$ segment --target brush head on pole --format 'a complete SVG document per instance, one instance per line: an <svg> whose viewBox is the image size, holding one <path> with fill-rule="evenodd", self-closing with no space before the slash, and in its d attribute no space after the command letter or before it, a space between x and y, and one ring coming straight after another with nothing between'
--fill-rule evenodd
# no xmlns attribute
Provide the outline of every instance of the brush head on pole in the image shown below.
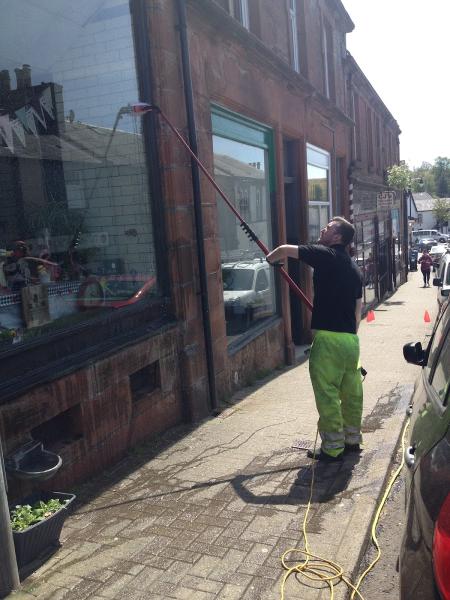
<svg viewBox="0 0 450 600"><path fill-rule="evenodd" d="M130 107L132 113L138 115L142 115L152 111L156 111L157 109L156 107L144 102L136 102L138 103L131 104Z"/></svg>

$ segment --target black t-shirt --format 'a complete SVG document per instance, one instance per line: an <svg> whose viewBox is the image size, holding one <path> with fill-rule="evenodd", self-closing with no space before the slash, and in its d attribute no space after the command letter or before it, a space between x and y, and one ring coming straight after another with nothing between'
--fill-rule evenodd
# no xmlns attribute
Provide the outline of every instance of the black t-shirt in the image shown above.
<svg viewBox="0 0 450 600"><path fill-rule="evenodd" d="M346 251L344 246L340 245L329 247L317 244L311 244L298 246L299 258L314 269L313 281L314 285L314 300L311 325L312 329L333 331L338 332L356 333L356 319L355 314L356 300L362 297L362 276L357 266Z"/></svg>

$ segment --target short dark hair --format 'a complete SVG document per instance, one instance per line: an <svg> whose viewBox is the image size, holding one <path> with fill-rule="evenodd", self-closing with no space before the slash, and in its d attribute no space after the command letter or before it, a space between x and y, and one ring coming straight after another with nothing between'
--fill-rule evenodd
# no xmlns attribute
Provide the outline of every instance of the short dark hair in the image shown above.
<svg viewBox="0 0 450 600"><path fill-rule="evenodd" d="M350 244L353 240L355 233L355 227L348 221L343 217L337 216L330 219L334 222L338 224L338 231L342 237L342 244L346 245Z"/></svg>

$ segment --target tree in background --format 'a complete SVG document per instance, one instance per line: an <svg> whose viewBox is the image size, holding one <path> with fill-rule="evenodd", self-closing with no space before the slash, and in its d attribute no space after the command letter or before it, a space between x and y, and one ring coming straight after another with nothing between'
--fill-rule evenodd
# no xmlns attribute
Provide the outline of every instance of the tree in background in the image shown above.
<svg viewBox="0 0 450 600"><path fill-rule="evenodd" d="M413 181L413 191L425 191L433 196L437 196L441 198L448 197L450 188L450 158L446 157L437 157L433 165L425 162L413 171L413 180L421 177L423 179L424 185L420 187Z"/></svg>
<svg viewBox="0 0 450 600"><path fill-rule="evenodd" d="M433 214L436 219L437 229L448 223L450 219L450 200L447 198L435 198L433 205Z"/></svg>
<svg viewBox="0 0 450 600"><path fill-rule="evenodd" d="M434 197L436 194L436 185L434 177L432 170L433 166L429 163L423 162L421 166L414 169L413 171L413 175L412 192L427 192ZM421 178L422 183L418 182Z"/></svg>

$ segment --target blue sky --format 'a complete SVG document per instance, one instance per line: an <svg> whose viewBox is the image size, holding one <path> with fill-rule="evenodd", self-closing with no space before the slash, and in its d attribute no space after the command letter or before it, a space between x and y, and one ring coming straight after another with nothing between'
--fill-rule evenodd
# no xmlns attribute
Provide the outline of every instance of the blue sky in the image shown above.
<svg viewBox="0 0 450 600"><path fill-rule="evenodd" d="M400 149L401 159L406 160L410 167L418 166L424 161L432 163L437 156L450 156L450 77L448 68L450 56L449 26L450 20L450 0L444 0L363 0L342 0L355 25L355 30L347 36L347 47L403 130L400 139Z"/></svg>

